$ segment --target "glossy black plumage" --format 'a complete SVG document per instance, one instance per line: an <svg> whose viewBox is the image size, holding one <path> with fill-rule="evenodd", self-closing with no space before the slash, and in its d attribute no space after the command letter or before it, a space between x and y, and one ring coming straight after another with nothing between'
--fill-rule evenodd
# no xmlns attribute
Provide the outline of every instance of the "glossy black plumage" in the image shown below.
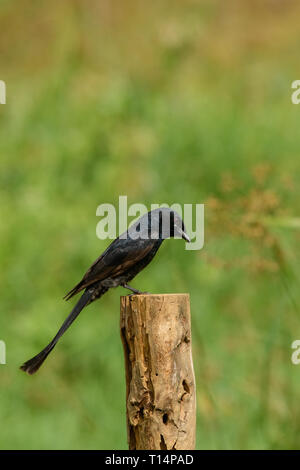
<svg viewBox="0 0 300 470"><path fill-rule="evenodd" d="M103 253L90 267L82 279L64 298L68 300L79 292L84 291L81 297L51 342L37 355L23 364L20 368L30 374L35 373L55 346L59 339L73 322L82 310L86 306L99 298L112 287L122 286L129 289L135 293L141 293L127 284L143 269L151 262L164 239L171 236L175 236L189 240L182 221L180 217L177 213L166 208L161 208L153 211L143 216L131 227L123 234L111 243ZM170 217L170 232L165 235L162 226L162 215ZM138 233L139 238L136 237Z"/></svg>

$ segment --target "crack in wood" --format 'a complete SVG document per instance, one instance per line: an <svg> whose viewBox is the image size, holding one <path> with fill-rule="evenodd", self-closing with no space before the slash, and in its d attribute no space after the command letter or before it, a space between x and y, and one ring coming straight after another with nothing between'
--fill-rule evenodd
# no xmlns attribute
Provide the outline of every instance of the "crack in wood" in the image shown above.
<svg viewBox="0 0 300 470"><path fill-rule="evenodd" d="M195 442L195 394L193 366L191 356L189 297L185 294L164 295L140 295L127 299L121 298L121 336L124 348L126 377L127 415L127 424L129 449L165 449L193 449Z"/></svg>

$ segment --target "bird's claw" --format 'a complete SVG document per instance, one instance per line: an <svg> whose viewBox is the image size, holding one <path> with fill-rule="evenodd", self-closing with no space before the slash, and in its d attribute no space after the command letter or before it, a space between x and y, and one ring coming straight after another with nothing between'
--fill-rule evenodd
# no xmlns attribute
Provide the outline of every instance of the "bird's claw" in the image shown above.
<svg viewBox="0 0 300 470"><path fill-rule="evenodd" d="M125 283L124 284L123 282L122 287L128 289L133 293L127 295L130 296L135 295L150 294L150 293L145 291L145 292L140 291L130 286Z"/></svg>
<svg viewBox="0 0 300 470"><path fill-rule="evenodd" d="M137 292L132 293L126 295L129 297L131 297L135 295L150 295L150 293L146 291L139 291Z"/></svg>

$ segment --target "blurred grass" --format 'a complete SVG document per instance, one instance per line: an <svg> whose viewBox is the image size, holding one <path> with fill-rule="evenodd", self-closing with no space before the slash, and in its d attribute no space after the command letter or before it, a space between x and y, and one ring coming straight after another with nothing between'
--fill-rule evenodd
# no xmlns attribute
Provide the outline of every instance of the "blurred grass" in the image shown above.
<svg viewBox="0 0 300 470"><path fill-rule="evenodd" d="M154 292L191 292L193 331L193 349L197 386L197 449L300 448L298 395L300 370L290 362L292 340L299 338L299 191L299 107L291 105L290 84L298 78L299 30L299 4L294 1L167 1L150 4L144 1L74 1L1 1L0 5L0 78L7 83L7 104L0 107L0 171L1 223L0 230L1 292L0 338L7 343L7 366L1 366L0 441L1 449L126 449L123 355L119 335L119 299L122 289L112 291L83 312L38 375L28 378L17 367L47 343L72 307L61 299L108 243L96 239L96 207L103 202L117 203L119 195L128 195L128 203L206 203L205 245L202 251L186 251L179 241L166 242L149 268L133 282L139 289Z"/></svg>

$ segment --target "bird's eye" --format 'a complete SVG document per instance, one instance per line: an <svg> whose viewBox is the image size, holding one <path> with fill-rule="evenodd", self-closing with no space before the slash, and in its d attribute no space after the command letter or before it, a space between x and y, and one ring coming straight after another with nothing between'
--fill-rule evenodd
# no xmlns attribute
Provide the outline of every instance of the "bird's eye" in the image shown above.
<svg viewBox="0 0 300 470"><path fill-rule="evenodd" d="M136 231L139 232L140 232L140 222L136 227Z"/></svg>

